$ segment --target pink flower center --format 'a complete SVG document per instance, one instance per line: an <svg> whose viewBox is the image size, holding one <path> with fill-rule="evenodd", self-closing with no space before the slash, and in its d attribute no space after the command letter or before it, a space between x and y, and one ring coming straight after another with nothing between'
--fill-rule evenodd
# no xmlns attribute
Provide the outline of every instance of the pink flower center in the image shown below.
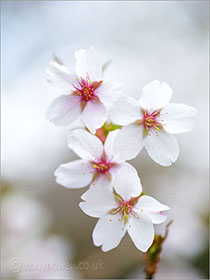
<svg viewBox="0 0 210 280"><path fill-rule="evenodd" d="M107 161L106 155L103 155L101 159L99 161L95 162L93 162L91 163L93 168L95 169L95 177L94 175L95 179L97 176L103 175L108 176L110 175L109 172L111 168L116 164L109 161Z"/></svg>
<svg viewBox="0 0 210 280"><path fill-rule="evenodd" d="M98 162L94 162L92 166L95 168L96 172L103 174L106 174L109 170L111 168L112 164L105 161L106 160L102 160Z"/></svg>
<svg viewBox="0 0 210 280"><path fill-rule="evenodd" d="M125 201L119 194L115 193L114 192L115 196L115 201L116 199L117 203L118 206L112 210L111 211L110 213L113 214L120 213L122 217L126 221L130 214L136 215L134 214L133 208L138 201L138 200L140 196L136 197L132 197L129 201Z"/></svg>
<svg viewBox="0 0 210 280"><path fill-rule="evenodd" d="M146 112L148 111L143 111L143 119L142 119L136 122L139 123L142 125L143 125L145 134L147 135L149 131L154 130L156 130L156 134L157 136L157 132L161 129L163 129L163 126L161 122L160 121L160 111L162 110L154 110L156 111Z"/></svg>
<svg viewBox="0 0 210 280"><path fill-rule="evenodd" d="M122 230L124 230L125 226L125 225L128 221L128 218L131 218L131 214L137 218L138 220L139 218L139 217L137 213L136 214L135 209L134 207L138 201L141 195L140 195L136 197L131 197L129 201L124 200L121 196L114 191L115 198L116 204L117 207L111 210L110 213L111 214L115 214L119 213L121 216L121 218L119 218L119 221L122 221ZM108 220L111 222L112 220L113 219ZM131 225L128 226L131 227Z"/></svg>
<svg viewBox="0 0 210 280"><path fill-rule="evenodd" d="M158 110L151 112L144 112L143 121L143 126L148 129L155 127L156 128L159 124L158 120L157 120L160 114L160 111Z"/></svg>
<svg viewBox="0 0 210 280"><path fill-rule="evenodd" d="M119 212L120 212L120 213L124 218L129 216L130 213L132 213L133 204L132 206L129 201L121 201L118 205L118 207L116 209L116 213Z"/></svg>
<svg viewBox="0 0 210 280"><path fill-rule="evenodd" d="M97 96L97 92L96 90L101 86L102 82L103 81L96 82L98 81L91 82L88 73L85 80L81 76L80 79L77 78L78 85L76 87L73 83L73 87L76 89L73 92L73 94L80 96L81 100L82 101L83 101L86 103L90 100Z"/></svg>

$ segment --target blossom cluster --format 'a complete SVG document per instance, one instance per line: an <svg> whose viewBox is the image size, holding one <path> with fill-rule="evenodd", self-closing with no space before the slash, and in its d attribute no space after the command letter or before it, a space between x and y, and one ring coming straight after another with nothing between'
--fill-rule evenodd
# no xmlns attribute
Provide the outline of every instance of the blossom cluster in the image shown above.
<svg viewBox="0 0 210 280"><path fill-rule="evenodd" d="M127 231L138 250L146 252L154 240L154 224L163 223L167 218L164 212L170 208L142 192L141 181L135 168L126 161L135 158L145 146L149 156L157 163L163 166L169 166L178 159L179 147L176 139L173 134L190 131L193 127L196 113L196 109L187 105L176 103L169 103L172 93L171 87L167 84L156 80L151 82L143 88L142 94L139 100L123 95L123 87L121 83L103 80L102 66L94 48L90 47L87 51L83 49L75 52L76 64L74 70L55 62L51 62L47 71L48 81L58 89L60 94L49 106L46 113L46 117L49 121L58 126L68 126L80 119L85 127L71 130L68 140L68 147L76 153L80 159L62 164L56 169L55 174L57 183L69 189L80 188L90 185L89 189L81 197L83 201L79 205L83 212L92 217L99 218L92 235L94 244L102 247L103 252L116 248Z"/></svg>

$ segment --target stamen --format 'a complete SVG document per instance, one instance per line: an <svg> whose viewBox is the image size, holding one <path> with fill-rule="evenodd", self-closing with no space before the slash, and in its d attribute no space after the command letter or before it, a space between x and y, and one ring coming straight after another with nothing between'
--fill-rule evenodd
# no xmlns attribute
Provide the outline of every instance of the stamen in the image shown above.
<svg viewBox="0 0 210 280"><path fill-rule="evenodd" d="M119 213L121 215L122 219L122 223L123 229L128 220L131 216L131 214L135 216L136 216L136 214L133 210L133 207L136 203L139 198L139 197L132 198L128 201L123 200L123 198L118 194L114 192L115 198L115 199L118 203L118 206L110 211L111 214L115 214ZM120 217L119 220L120 221L121 221ZM136 201L136 202L134 201L135 199Z"/></svg>
<svg viewBox="0 0 210 280"><path fill-rule="evenodd" d="M157 131L156 132L157 137L158 136L157 132L161 129L163 130L163 126L159 119L161 110L154 110L154 111L147 112L149 111L143 111L143 119L138 121L140 122L139 123L144 126L144 135L148 135L151 136L151 133L148 133L153 130Z"/></svg>
<svg viewBox="0 0 210 280"><path fill-rule="evenodd" d="M90 99L95 98L97 94L96 89L101 86L102 82L103 81L95 81L93 82L91 81L88 73L86 73L86 77L85 79L81 77L79 78L81 79L76 78L77 82L77 85L73 84L72 85L75 90L74 89L73 94L77 95L81 97L81 101L85 101L86 104Z"/></svg>
<svg viewBox="0 0 210 280"><path fill-rule="evenodd" d="M117 164L111 162L107 160L107 157L105 153L104 152L101 158L98 162L91 162L92 167L94 168L95 172L93 180L94 180L99 176L101 176L101 179L104 179L105 177L109 180L111 180L111 176L110 172L109 172L112 167Z"/></svg>

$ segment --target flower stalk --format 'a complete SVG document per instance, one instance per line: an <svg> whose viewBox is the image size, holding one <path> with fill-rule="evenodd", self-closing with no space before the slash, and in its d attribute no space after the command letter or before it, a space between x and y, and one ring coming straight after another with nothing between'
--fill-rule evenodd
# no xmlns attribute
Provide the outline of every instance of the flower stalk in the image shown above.
<svg viewBox="0 0 210 280"><path fill-rule="evenodd" d="M168 235L169 227L173 222L172 219L166 226L166 231L164 236L160 235L155 235L154 240L151 246L144 256L145 264L145 268L144 270L146 275L146 279L153 279L154 276L157 271L159 262L160 262L160 255L162 251L163 244L166 239Z"/></svg>
<svg viewBox="0 0 210 280"><path fill-rule="evenodd" d="M108 137L109 132L113 131L117 129L119 129L122 127L120 126L110 122L105 122L103 126L100 128L96 130L96 134L95 135L104 143L106 139L107 135ZM87 127L86 130L88 130Z"/></svg>

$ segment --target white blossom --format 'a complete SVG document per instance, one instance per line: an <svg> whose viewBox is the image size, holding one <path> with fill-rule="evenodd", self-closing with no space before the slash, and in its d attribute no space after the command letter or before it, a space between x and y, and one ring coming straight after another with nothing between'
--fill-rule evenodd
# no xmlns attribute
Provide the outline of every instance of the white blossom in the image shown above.
<svg viewBox="0 0 210 280"><path fill-rule="evenodd" d="M116 103L113 109L110 113L110 117L114 123L124 126L116 137L116 140L114 144L116 153L119 153L119 158L134 159L144 146L145 147L150 157L156 162L164 166L169 166L173 162L175 162L179 154L179 147L175 137L172 134L180 133L190 131L194 126L194 120L197 110L194 108L183 104L173 103L169 103L172 94L172 90L169 85L156 80L143 87L143 93L139 101L136 100L130 97L121 97Z"/></svg>
<svg viewBox="0 0 210 280"><path fill-rule="evenodd" d="M51 62L49 68L47 69L48 81L56 87L61 95L54 100L47 109L46 118L58 126L67 126L72 124L80 117L87 128L94 134L96 130L102 126L108 117L108 106L112 105L119 97L122 91L122 84L114 82L105 82L102 78L102 65L98 59L94 48L91 47L87 50L81 49L75 53L76 60L75 71L63 65L61 65L55 62Z"/></svg>
<svg viewBox="0 0 210 280"><path fill-rule="evenodd" d="M88 185L92 182L92 186L98 185L108 187L110 182L114 177L117 171L124 166L130 169L134 169L135 174L136 170L129 164L119 159L117 155L114 155L113 148L113 143L118 130L113 131L109 133L104 144L100 141L98 137L93 135L82 129L75 129L69 136L68 140L68 144L69 148L73 150L81 159L62 164L56 169L55 174L56 178L56 182L67 188L80 188Z"/></svg>
<svg viewBox="0 0 210 280"><path fill-rule="evenodd" d="M169 209L169 207L160 203L152 197L145 195L141 195L142 189L139 178L135 172L125 166L118 171L112 184L113 188L103 188L99 186L98 188L92 188L85 193L82 197L85 201L80 203L81 209L88 215L99 219L93 232L93 241L96 246L102 246L102 251L108 251L118 246L121 240L127 231L135 245L141 251L146 252L153 242L154 236L154 229L153 224L158 224L162 223L166 220L166 216L161 212Z"/></svg>

